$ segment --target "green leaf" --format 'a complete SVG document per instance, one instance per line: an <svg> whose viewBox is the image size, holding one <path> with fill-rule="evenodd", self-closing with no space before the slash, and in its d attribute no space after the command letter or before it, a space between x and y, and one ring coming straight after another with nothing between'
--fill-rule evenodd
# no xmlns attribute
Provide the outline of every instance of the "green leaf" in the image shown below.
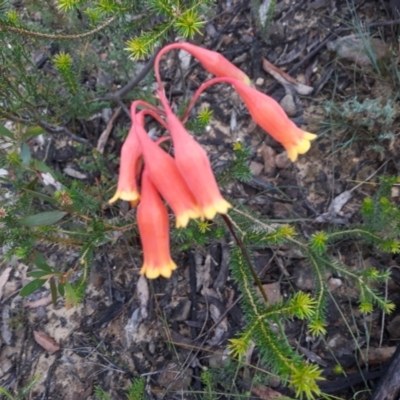
<svg viewBox="0 0 400 400"><path fill-rule="evenodd" d="M65 295L65 288L64 284L59 283L58 286L58 291L63 298Z"/></svg>
<svg viewBox="0 0 400 400"><path fill-rule="evenodd" d="M10 400L14 400L14 396L12 396L10 392L4 388L2 387L0 387L0 395L2 395L6 397L6 398Z"/></svg>
<svg viewBox="0 0 400 400"><path fill-rule="evenodd" d="M26 185L26 190L34 190L38 181L38 179L36 176L35 179L34 179Z"/></svg>
<svg viewBox="0 0 400 400"><path fill-rule="evenodd" d="M52 272L52 268L47 264L45 259L42 253L36 251L34 255L34 259L33 261L36 266L43 271L50 272Z"/></svg>
<svg viewBox="0 0 400 400"><path fill-rule="evenodd" d="M52 204L57 204L57 203L56 199L53 198L45 195L41 193L27 189L25 189L25 191L33 196L37 197Z"/></svg>
<svg viewBox="0 0 400 400"><path fill-rule="evenodd" d="M28 272L28 275L35 278L41 278L49 275L49 271L41 271L35 270L37 271L32 271Z"/></svg>
<svg viewBox="0 0 400 400"><path fill-rule="evenodd" d="M13 133L6 128L1 124L0 125L0 135L8 137L10 139L14 140L15 138Z"/></svg>
<svg viewBox="0 0 400 400"><path fill-rule="evenodd" d="M45 284L46 280L38 279L36 279L30 282L22 288L20 292L20 296L24 297L34 292L38 289Z"/></svg>
<svg viewBox="0 0 400 400"><path fill-rule="evenodd" d="M30 160L31 158L31 154L30 149L27 145L26 143L22 143L21 147L21 151L20 155L21 159L23 165L29 165Z"/></svg>
<svg viewBox="0 0 400 400"><path fill-rule="evenodd" d="M44 163L38 160L35 160L34 162L36 170L37 169L41 172L46 172L50 173L54 178L55 176L55 172L49 167Z"/></svg>
<svg viewBox="0 0 400 400"><path fill-rule="evenodd" d="M54 277L51 277L49 281L50 285L51 295L53 305L56 306L57 304L57 286L56 286Z"/></svg>
<svg viewBox="0 0 400 400"><path fill-rule="evenodd" d="M78 297L74 289L71 284L67 281L65 283L65 296L66 308L69 308L74 306L78 304Z"/></svg>
<svg viewBox="0 0 400 400"><path fill-rule="evenodd" d="M36 136L38 136L41 134L45 133L44 129L38 126L28 129L22 136L22 140L26 141L27 140Z"/></svg>
<svg viewBox="0 0 400 400"><path fill-rule="evenodd" d="M62 211L52 211L50 212L45 212L25 217L19 220L18 223L21 225L29 227L51 225L61 220L67 213Z"/></svg>

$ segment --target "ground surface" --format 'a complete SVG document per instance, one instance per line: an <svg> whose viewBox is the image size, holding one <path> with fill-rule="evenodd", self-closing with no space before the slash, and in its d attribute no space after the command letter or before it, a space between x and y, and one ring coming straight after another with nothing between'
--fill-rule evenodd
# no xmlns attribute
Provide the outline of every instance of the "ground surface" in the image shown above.
<svg viewBox="0 0 400 400"><path fill-rule="evenodd" d="M377 175L399 175L400 138L376 139L380 124L360 129L356 122L341 116L335 129L328 129L324 103L332 100L344 102L357 96L359 100L381 98L384 105L397 89L390 78L378 78L359 40L355 40L349 50L336 38L370 31L376 35L375 51L377 59L388 57L395 45L397 25L387 23L392 17L390 5L382 1L355 1L350 8L346 1L279 1L266 36L257 25L248 5L238 1L218 5L216 15L208 24L203 42L208 48L222 52L249 75L257 88L279 100L294 121L320 136L309 152L294 164L287 161L282 148L252 123L241 102L229 87L220 87L203 97L202 102L210 104L215 114L208 136L202 135L200 141L206 146L217 169L224 166L224 159L231 157L231 141L241 140L252 148L252 179L248 184L237 183L229 188L229 196L271 219L294 221L298 229L308 235L322 228L358 222L361 200L375 192ZM139 278L140 254L127 242L105 248L96 255L85 297L81 305L67 310L63 305L52 307L48 288L44 288L26 299L19 298L17 292L26 276L27 267L15 261L13 272L3 285L2 316L2 346L0 350L0 382L2 386L21 387L35 375L41 377L30 395L30 399L95 399L94 388L98 384L115 399L125 399L124 389L139 374L146 379L146 399L192 399L203 388L200 376L205 367L222 368L227 362L226 351L227 341L243 326L243 313L237 300L239 295L227 272L229 241L223 240L175 256L180 267L170 280L145 281ZM395 319L398 312L384 320L378 310L365 319L357 310L355 290L338 276L327 276L332 295L328 309L328 332L324 340L311 341L301 323L294 321L287 324L287 334L292 344L308 359L319 364L330 378L323 386L325 391L346 398L366 398L365 394L354 395L382 374L382 366L393 354L400 331ZM309 292L314 286L310 271L300 257L286 249L275 252L267 248L254 249L254 261L269 297L286 296L291 286ZM351 268L361 265L398 268L399 258L375 254L372 248L359 248L344 241L334 250L335 256ZM252 382L253 368L236 371L241 383L224 384L216 398L226 399L247 390L249 399L270 399L272 395L265 384ZM77 262L79 254L73 251L47 249L48 261L54 265ZM171 56L164 72L165 81L179 88L178 60ZM387 287L390 299L400 304L400 277L394 274ZM48 350L51 337L62 348L50 355L34 339L34 331L47 333L43 340ZM371 352L375 351L377 360L366 367L355 348L365 349L367 335ZM195 67L188 70L188 86L181 91L198 86L205 73ZM345 191L351 191L351 196L333 211L329 207L333 199ZM273 379L267 384L277 392L290 395L277 379ZM331 374L338 361L351 379ZM277 81L281 71L287 71L295 81L285 80L285 87ZM272 68L263 58L276 67L274 76L267 72ZM398 201L399 193L393 190L392 201ZM354 124L354 135L345 127ZM248 362L258 360L255 352Z"/></svg>

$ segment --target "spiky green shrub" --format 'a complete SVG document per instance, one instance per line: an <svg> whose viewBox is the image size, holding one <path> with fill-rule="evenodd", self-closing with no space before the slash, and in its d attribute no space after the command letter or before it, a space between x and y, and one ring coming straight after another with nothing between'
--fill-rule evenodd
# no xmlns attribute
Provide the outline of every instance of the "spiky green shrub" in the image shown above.
<svg viewBox="0 0 400 400"><path fill-rule="evenodd" d="M307 321L309 334L316 337L326 334L326 305L328 294L325 275L328 271L338 274L356 287L359 293L359 311L365 314L371 313L376 305L385 313L390 314L394 309L394 304L389 301L376 288L376 283L385 282L390 276L390 271L367 268L356 270L350 268L332 257L330 249L339 240L361 241L366 244L375 246L377 250L396 254L400 252L400 212L398 206L389 201L387 196L392 185L399 182L398 177L381 180L381 188L375 197L365 199L362 207L363 223L346 229L335 229L315 233L307 240L299 235L293 227L285 225L273 228L262 217L248 214L238 209L232 211L232 217L242 232L247 232L242 241L237 239L237 245L233 248L231 262L233 276L243 295L242 304L247 323L241 334L230 340L231 353L240 358L244 356L251 341L255 342L260 350L263 362L268 365L294 389L298 398L313 399L322 394L318 385L322 371L317 365L308 364L295 352L286 339L283 321L295 318ZM296 292L287 300L273 305L269 304L266 294L261 302L256 286L262 291L262 286L250 283L258 280L251 268L248 255L253 246L262 247L267 246L278 247L285 244L300 250L310 265L315 281L315 289L313 293Z"/></svg>
<svg viewBox="0 0 400 400"><path fill-rule="evenodd" d="M108 104L107 97L118 101L123 95L113 98L117 85L122 87L138 74L142 64L136 61L152 54L155 48L174 34L189 38L200 33L212 4L211 0L189 1L148 0L143 2L126 0L58 0L56 4L44 7L39 3L27 1L14 5L6 0L0 0L0 105L0 118L21 122L27 125L39 125L51 134L57 133L56 127L70 125L73 120L88 118ZM131 91L123 96L133 96Z"/></svg>

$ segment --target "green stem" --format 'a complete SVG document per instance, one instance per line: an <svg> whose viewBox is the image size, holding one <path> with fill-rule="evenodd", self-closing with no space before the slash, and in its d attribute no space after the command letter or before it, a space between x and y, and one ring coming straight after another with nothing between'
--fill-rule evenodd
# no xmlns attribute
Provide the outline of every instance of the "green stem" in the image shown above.
<svg viewBox="0 0 400 400"><path fill-rule="evenodd" d="M269 304L268 298L265 292L261 282L253 266L249 255L241 239L237 236L234 228L232 222L228 216L222 214L222 218L223 218L240 250L247 263L253 277L257 286L267 305Z"/></svg>

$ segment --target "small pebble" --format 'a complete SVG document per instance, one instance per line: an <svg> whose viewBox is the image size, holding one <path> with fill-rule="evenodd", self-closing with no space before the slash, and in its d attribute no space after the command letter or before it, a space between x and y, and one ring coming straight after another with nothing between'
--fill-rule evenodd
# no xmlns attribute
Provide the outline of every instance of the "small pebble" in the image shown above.
<svg viewBox="0 0 400 400"><path fill-rule="evenodd" d="M332 292L341 286L342 286L342 280L337 278L330 278L328 281L328 289L331 293Z"/></svg>
<svg viewBox="0 0 400 400"><path fill-rule="evenodd" d="M263 164L253 161L250 164L250 169L252 174L256 176L259 176L263 170L264 168Z"/></svg>
<svg viewBox="0 0 400 400"><path fill-rule="evenodd" d="M264 83L264 79L262 78L257 78L256 82L254 83L258 86L262 86Z"/></svg>
<svg viewBox="0 0 400 400"><path fill-rule="evenodd" d="M294 98L292 94L289 93L285 95L281 101L280 104L285 111L289 117L294 117L297 113L297 108L295 103Z"/></svg>

